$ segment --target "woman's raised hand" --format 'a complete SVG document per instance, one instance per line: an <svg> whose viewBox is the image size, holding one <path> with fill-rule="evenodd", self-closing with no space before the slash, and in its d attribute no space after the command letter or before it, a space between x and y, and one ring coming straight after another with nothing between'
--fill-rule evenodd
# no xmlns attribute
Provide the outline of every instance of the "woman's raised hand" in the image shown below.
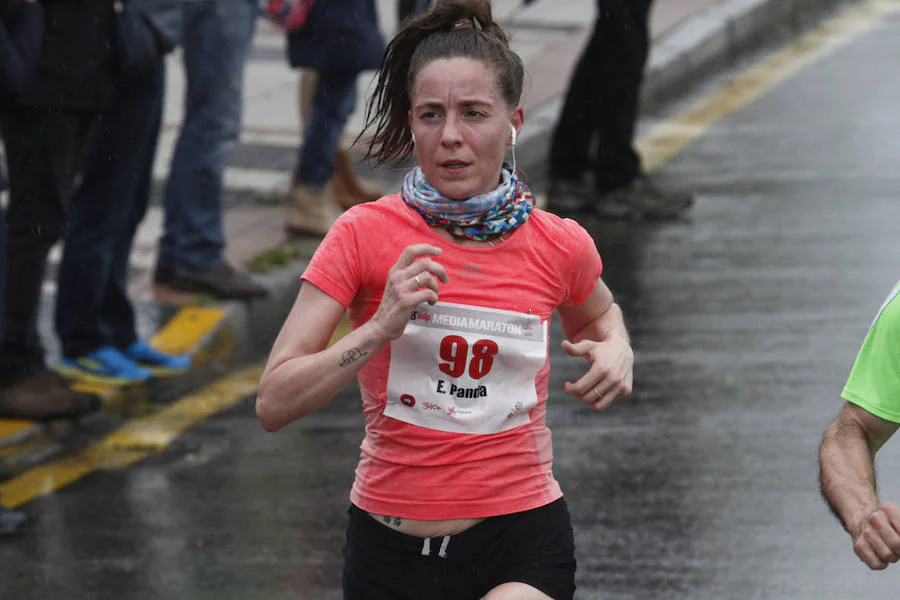
<svg viewBox="0 0 900 600"><path fill-rule="evenodd" d="M441 255L441 248L428 244L419 244L406 247L389 272L381 304L371 320L372 324L380 328L384 333L388 341L399 338L402 334L414 308L423 302L434 304L438 301L439 285L438 281L445 283L449 281L446 270L442 265L429 257Z"/></svg>
<svg viewBox="0 0 900 600"><path fill-rule="evenodd" d="M613 403L628 396L632 392L634 354L627 339L620 336L612 336L605 341L583 340L573 344L567 340L562 341L562 348L569 356L586 358L590 366L588 372L575 383L565 382L564 386L566 393L577 397L600 412Z"/></svg>

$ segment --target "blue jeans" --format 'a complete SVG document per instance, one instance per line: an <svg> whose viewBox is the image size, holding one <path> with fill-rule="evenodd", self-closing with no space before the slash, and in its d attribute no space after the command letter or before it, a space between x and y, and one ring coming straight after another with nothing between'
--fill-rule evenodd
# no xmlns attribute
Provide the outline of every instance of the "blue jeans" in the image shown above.
<svg viewBox="0 0 900 600"><path fill-rule="evenodd" d="M224 236L222 226L223 177L227 159L240 136L244 70L249 53L258 9L254 0L191 0L183 2L184 30L183 57L187 83L184 120L173 157L165 195L165 225L159 248L158 265L175 271L202 272L215 268L223 262Z"/></svg>
<svg viewBox="0 0 900 600"><path fill-rule="evenodd" d="M161 58L155 68L137 70L124 75L117 84L116 95L111 107L100 116L97 130L87 152L80 185L71 200L63 255L58 274L58 293L56 305L56 328L62 344L63 357L74 358L85 355L103 346L111 345L124 349L137 339L134 310L127 294L129 260L134 235L146 212L151 188L152 173L164 102L164 63Z"/></svg>
<svg viewBox="0 0 900 600"><path fill-rule="evenodd" d="M358 75L357 71L319 71L311 114L300 152L299 169L299 182L312 187L323 187L333 176L335 165L335 156L338 150L342 132L355 107L357 98L356 83Z"/></svg>

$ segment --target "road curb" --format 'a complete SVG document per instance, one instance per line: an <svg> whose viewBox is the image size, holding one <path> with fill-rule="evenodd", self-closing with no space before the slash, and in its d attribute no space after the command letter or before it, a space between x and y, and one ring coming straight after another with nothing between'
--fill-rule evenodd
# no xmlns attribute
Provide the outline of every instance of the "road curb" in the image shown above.
<svg viewBox="0 0 900 600"><path fill-rule="evenodd" d="M862 0L726 0L694 15L654 42L642 89L641 105L643 110L652 110L673 101L710 76L750 53L758 51L778 40L798 35L837 7L858 4ZM517 158L524 171L532 175L545 173L551 136L562 107L565 91L561 95L539 106L528 115L517 148Z"/></svg>

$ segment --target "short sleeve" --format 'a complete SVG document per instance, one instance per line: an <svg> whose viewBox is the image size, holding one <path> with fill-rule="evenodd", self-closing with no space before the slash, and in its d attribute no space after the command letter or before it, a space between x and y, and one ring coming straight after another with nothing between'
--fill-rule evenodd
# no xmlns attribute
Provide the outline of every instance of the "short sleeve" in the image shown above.
<svg viewBox="0 0 900 600"><path fill-rule="evenodd" d="M576 306L582 303L589 297L602 273L602 261L593 239L587 231L578 223L570 219L566 219L562 222L568 230L567 234L570 250L564 267L561 271L562 283L567 294L562 306Z"/></svg>
<svg viewBox="0 0 900 600"><path fill-rule="evenodd" d="M357 228L360 223L358 211L351 210L344 213L330 229L317 249L300 279L314 285L346 307L352 302L360 286L362 269Z"/></svg>
<svg viewBox="0 0 900 600"><path fill-rule="evenodd" d="M899 285L877 317L863 343L842 393L844 399L883 419L900 424L900 301L898 297Z"/></svg>

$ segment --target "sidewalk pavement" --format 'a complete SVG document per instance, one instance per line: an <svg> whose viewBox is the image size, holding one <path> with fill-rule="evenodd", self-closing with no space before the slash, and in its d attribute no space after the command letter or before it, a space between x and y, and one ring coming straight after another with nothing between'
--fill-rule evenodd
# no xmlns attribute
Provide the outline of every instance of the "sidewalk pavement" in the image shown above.
<svg viewBox="0 0 900 600"><path fill-rule="evenodd" d="M247 72L243 132L226 177L229 198L225 212L227 257L232 263L257 271L258 278L271 290L270 298L248 302L217 303L152 286L152 270L162 223L161 207L153 205L134 242L130 291L139 308L139 329L162 349L194 354L192 371L175 379L130 388L88 387L105 398L105 413L86 419L96 429L147 408L148 402L166 402L198 388L226 371L265 355L296 295L302 270L320 240L316 239L285 241L279 197L287 187L301 133L296 108L297 73L290 70L284 57L284 35L261 18ZM668 102L716 70L757 49L776 36L800 30L813 12L842 3L836 0L658 0L652 18L653 44L642 99L647 108ZM569 75L592 28L596 7L595 0L540 0L522 9L519 0L494 0L494 13L511 35L513 47L523 57L530 80L523 102L527 120L517 147L518 163L531 172L540 170L545 160L548 140L564 97ZM76 425L62 421L46 427L31 422L0 419L0 481L62 450ZM157 184L163 184L179 126L184 83L178 52L169 57L165 122L156 167ZM50 268L40 326L52 360L58 356L52 326L55 269ZM377 0L383 30L387 35L395 29L395 0ZM397 171L366 172L388 192L398 189L403 174ZM364 109L362 100L348 125L345 138L352 139L362 129ZM366 98L371 76L360 78L360 99ZM59 260L57 248L50 260Z"/></svg>

